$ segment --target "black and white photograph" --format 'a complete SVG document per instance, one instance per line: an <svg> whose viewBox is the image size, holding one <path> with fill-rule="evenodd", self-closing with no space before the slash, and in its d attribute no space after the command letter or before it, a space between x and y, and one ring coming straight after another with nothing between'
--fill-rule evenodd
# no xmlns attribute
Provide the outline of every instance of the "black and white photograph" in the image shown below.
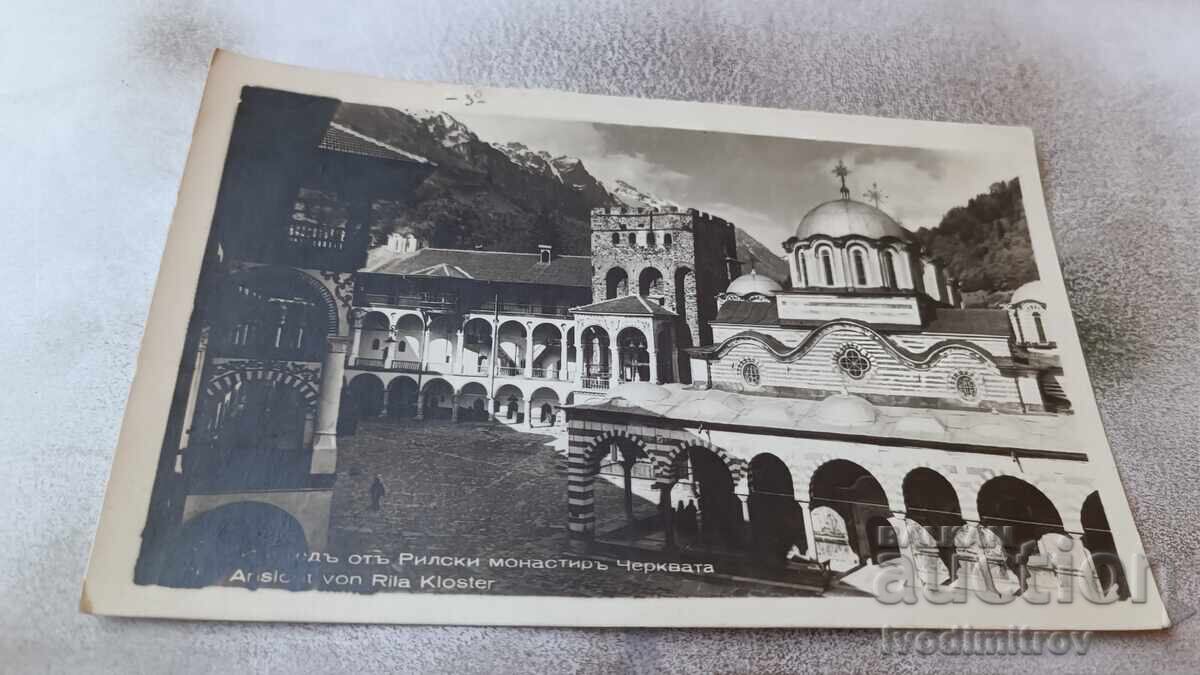
<svg viewBox="0 0 1200 675"><path fill-rule="evenodd" d="M840 598L863 611L895 604L1010 604L1035 613L1044 605L1144 606L1155 591L1135 536L1110 525L1110 509L1128 509L1091 419L1087 376L1063 362L1063 346L1075 342L1069 308L1045 278L1054 254L1035 255L1020 157L1007 148L964 149L520 115L478 89L441 96L451 110L426 105L428 96L386 105L245 84L237 97L132 570L133 595L150 588L353 597L393 595L631 599L805 598L813 608Z"/></svg>

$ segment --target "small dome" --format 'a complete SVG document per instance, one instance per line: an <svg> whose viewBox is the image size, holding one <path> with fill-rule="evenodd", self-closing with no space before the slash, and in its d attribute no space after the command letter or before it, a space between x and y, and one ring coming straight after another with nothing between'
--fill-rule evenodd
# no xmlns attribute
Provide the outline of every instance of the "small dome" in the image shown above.
<svg viewBox="0 0 1200 675"><path fill-rule="evenodd" d="M813 413L819 421L829 425L846 427L866 425L874 423L877 416L877 410L871 403L858 396L837 394L827 397L814 407Z"/></svg>
<svg viewBox="0 0 1200 675"><path fill-rule="evenodd" d="M785 428L795 425L795 420L784 405L765 405L751 408L740 417L739 421L770 427Z"/></svg>
<svg viewBox="0 0 1200 675"><path fill-rule="evenodd" d="M1045 287L1041 280L1035 280L1026 283L1015 290L1010 300L1010 304L1016 304L1026 300L1036 300L1043 303L1047 303Z"/></svg>
<svg viewBox="0 0 1200 675"><path fill-rule="evenodd" d="M682 404L670 412L671 417L690 419L700 421L728 420L738 413L728 406L711 399L703 398L696 398Z"/></svg>
<svg viewBox="0 0 1200 675"><path fill-rule="evenodd" d="M727 288L727 292L743 296L756 293L768 296L774 296L783 290L782 285L771 277L764 275L760 275L752 268L749 272L740 276L732 281Z"/></svg>
<svg viewBox="0 0 1200 675"><path fill-rule="evenodd" d="M817 235L839 238L854 235L872 239L892 237L908 241L913 240L913 235L887 214L874 206L848 199L837 199L819 205L808 212L797 226L795 236L802 240Z"/></svg>
<svg viewBox="0 0 1200 675"><path fill-rule="evenodd" d="M663 387L649 382L627 382L613 389L611 393L611 398L621 398L633 404L660 402L670 397L670 391Z"/></svg>

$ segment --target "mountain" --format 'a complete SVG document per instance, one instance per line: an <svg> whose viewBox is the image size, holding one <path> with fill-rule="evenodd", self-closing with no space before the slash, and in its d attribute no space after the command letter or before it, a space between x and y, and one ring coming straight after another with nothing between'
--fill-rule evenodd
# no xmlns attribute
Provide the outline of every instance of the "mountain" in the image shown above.
<svg viewBox="0 0 1200 675"><path fill-rule="evenodd" d="M1008 301L1013 291L1025 283L1038 278L1024 210L1019 179L992 183L988 192L977 195L965 205L950 209L935 228L920 228L915 235L930 254L942 260L948 272L958 279L967 307L997 307Z"/></svg>
<svg viewBox="0 0 1200 675"><path fill-rule="evenodd" d="M492 144L481 140L469 127L447 113L427 110L406 110L342 103L333 120L364 135L435 162L438 166L408 202L378 201L373 205L372 242L382 244L390 231L410 232L430 246L508 251L534 251L537 244L548 243L564 254L587 255L590 251L590 209L618 205L661 207L674 205L619 179L611 192L591 174L579 158L555 155L514 142ZM786 281L787 263L744 231L737 229L738 255L746 270L752 257L759 271Z"/></svg>

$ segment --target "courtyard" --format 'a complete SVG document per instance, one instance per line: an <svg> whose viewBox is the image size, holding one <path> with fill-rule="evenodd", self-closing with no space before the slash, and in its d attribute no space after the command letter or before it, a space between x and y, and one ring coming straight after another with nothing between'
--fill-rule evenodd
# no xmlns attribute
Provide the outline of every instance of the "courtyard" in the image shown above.
<svg viewBox="0 0 1200 675"><path fill-rule="evenodd" d="M572 555L566 527L566 462L562 436L517 430L498 423L453 423L446 421L364 420L354 435L339 438L339 458L330 529L330 550L337 556L380 554L394 561L401 554L479 558L481 565L472 568L396 565L364 570L414 578L431 573L487 579L492 593L597 596L719 596L798 595L800 590L716 576L658 572L647 574L628 571L609 560L607 570L489 567L487 559L562 560ZM615 521L624 517L624 489L600 479L595 486L597 516ZM656 505L635 495L635 513L640 517L655 514ZM385 490L377 510L372 509L371 487L377 477Z"/></svg>

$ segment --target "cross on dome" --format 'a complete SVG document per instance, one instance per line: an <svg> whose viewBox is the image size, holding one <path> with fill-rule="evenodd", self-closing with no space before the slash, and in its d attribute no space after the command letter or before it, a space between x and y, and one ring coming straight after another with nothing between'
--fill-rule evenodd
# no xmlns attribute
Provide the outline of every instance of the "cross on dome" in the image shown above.
<svg viewBox="0 0 1200 675"><path fill-rule="evenodd" d="M834 175L840 178L841 182L840 192L842 196L842 199L847 200L849 199L850 192L846 184L846 177L852 172L844 164L840 158L837 164L833 171Z"/></svg>

